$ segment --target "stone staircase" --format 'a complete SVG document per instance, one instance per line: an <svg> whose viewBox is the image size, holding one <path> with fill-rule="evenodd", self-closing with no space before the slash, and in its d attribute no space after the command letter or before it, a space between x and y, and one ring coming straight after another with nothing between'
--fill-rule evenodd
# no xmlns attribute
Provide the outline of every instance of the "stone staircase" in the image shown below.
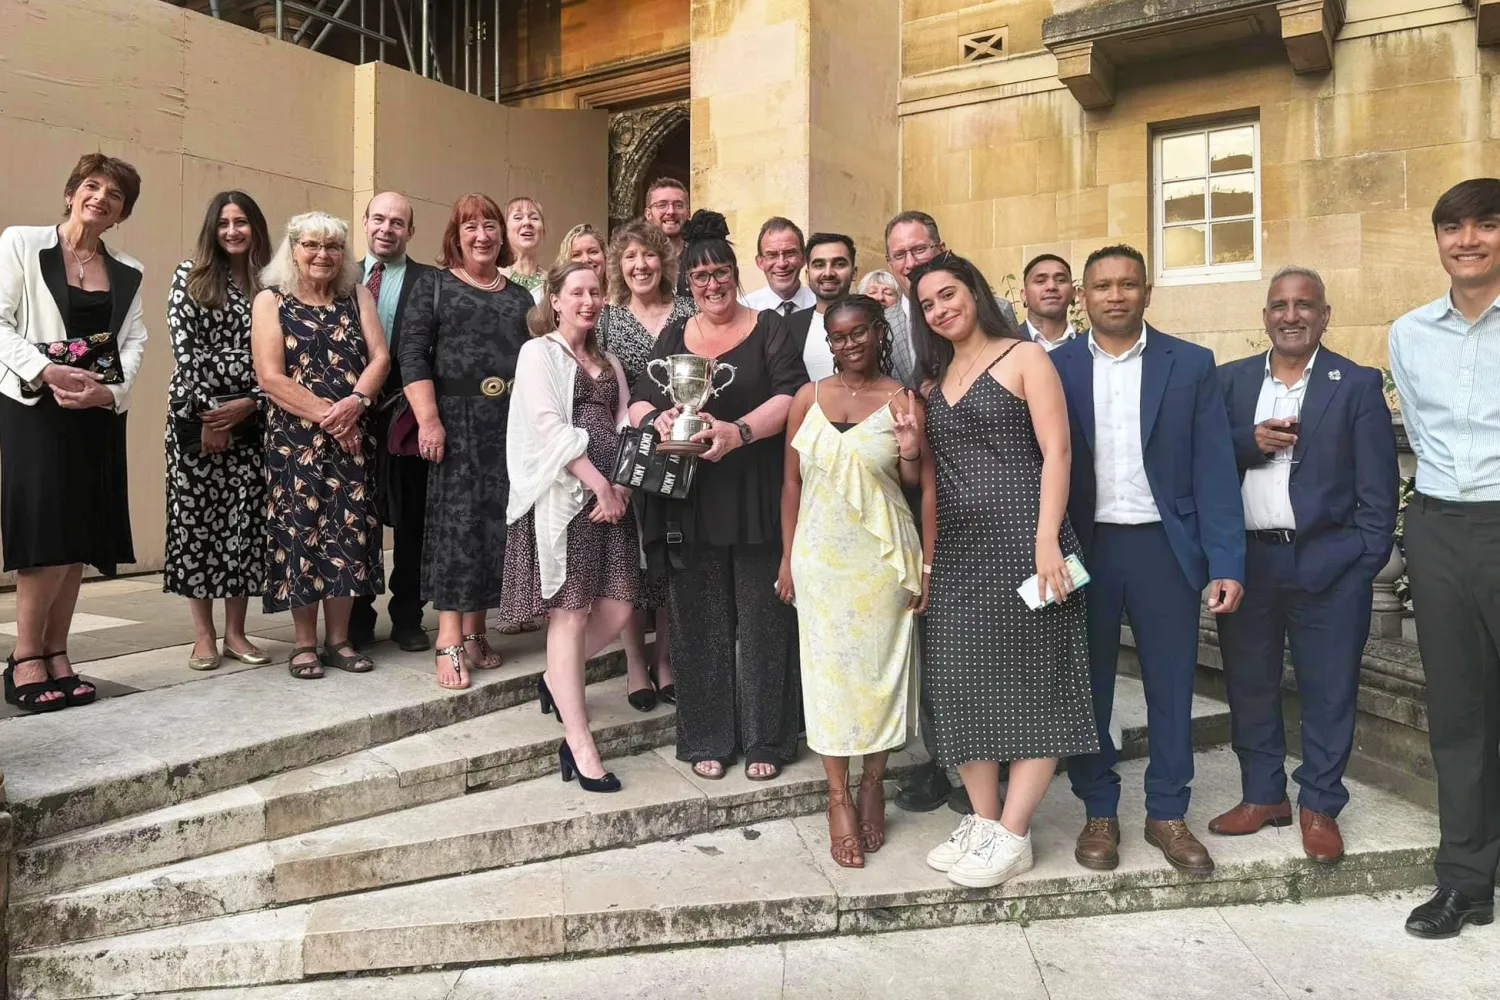
<svg viewBox="0 0 1500 1000"><path fill-rule="evenodd" d="M1343 820L1351 855L1333 870L1307 863L1293 830L1209 843L1220 865L1207 880L1179 875L1140 840L1145 704L1138 681L1121 677L1116 709L1125 750L1122 867L1112 874L1077 868L1070 854L1082 815L1062 776L1036 819L1036 869L996 891L959 889L923 864L925 852L949 833L957 818L945 808L923 816L889 810L888 843L860 872L840 869L828 858L822 766L808 753L774 782L749 782L737 768L720 781L703 780L672 754L673 718L667 706L643 716L625 703L620 682L590 685L589 706L597 737L625 790L593 796L555 776L560 726L530 701L132 816L59 833L19 847L13 861L9 979L13 993L48 1000L266 984L421 967L481 964L754 939L840 934L1371 891L1426 883L1437 828L1431 813L1389 794L1361 786ZM1199 751L1194 823L1238 799L1238 778L1223 704L1198 698L1194 710ZM543 664L534 653L509 669L506 701L523 697ZM919 760L908 750L892 757L892 778Z"/></svg>

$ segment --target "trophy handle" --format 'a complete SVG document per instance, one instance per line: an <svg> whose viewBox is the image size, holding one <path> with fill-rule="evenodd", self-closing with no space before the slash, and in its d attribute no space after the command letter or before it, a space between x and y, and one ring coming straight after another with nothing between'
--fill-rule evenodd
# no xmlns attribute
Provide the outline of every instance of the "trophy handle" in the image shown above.
<svg viewBox="0 0 1500 1000"><path fill-rule="evenodd" d="M662 369L670 371L670 366L667 360L663 358L656 358L647 362L646 371L651 381L667 394L669 400L673 399L669 384L656 376L655 369L660 365Z"/></svg>
<svg viewBox="0 0 1500 1000"><path fill-rule="evenodd" d="M729 376L723 383L713 387L712 392L712 396L719 396L734 381L736 374L736 368L732 365L725 363L718 363L715 367L714 371L710 378L711 384L716 378L720 371L727 371Z"/></svg>

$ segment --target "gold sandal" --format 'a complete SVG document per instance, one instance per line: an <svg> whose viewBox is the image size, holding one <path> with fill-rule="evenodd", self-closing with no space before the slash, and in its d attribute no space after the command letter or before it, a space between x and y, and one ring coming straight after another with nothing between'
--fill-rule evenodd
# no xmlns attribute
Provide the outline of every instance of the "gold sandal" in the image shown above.
<svg viewBox="0 0 1500 1000"><path fill-rule="evenodd" d="M487 633L481 632L462 635L464 643L474 643L481 651L480 661L471 665L473 669L490 670L499 668L503 661L493 650L488 641Z"/></svg>
<svg viewBox="0 0 1500 1000"><path fill-rule="evenodd" d="M463 646L457 644L438 648L435 652L435 658L447 657L454 672L460 679L460 684L446 684L439 678L438 683L440 687L449 690L461 690L470 688L470 681L466 667Z"/></svg>

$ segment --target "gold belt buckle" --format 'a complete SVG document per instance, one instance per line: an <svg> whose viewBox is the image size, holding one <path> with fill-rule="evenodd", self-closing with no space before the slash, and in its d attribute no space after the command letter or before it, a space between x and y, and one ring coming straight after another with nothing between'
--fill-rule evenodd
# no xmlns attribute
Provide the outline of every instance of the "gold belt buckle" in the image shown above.
<svg viewBox="0 0 1500 1000"><path fill-rule="evenodd" d="M491 376L482 380L480 384L480 391L484 396L493 398L503 395L507 390L507 384L505 380L497 376Z"/></svg>

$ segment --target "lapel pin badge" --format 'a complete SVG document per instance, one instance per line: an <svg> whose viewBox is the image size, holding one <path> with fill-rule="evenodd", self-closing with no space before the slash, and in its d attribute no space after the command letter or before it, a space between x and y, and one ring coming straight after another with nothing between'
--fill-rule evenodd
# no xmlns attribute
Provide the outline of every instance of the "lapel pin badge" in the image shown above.
<svg viewBox="0 0 1500 1000"><path fill-rule="evenodd" d="M1330 381L1334 381L1336 382L1341 380L1342 376L1341 370L1337 369L1328 370L1327 376Z"/></svg>

